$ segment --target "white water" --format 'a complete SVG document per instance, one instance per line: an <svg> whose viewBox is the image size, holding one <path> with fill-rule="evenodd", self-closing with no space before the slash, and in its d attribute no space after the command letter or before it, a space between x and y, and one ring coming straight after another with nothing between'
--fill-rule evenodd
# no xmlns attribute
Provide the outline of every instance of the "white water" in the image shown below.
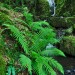
<svg viewBox="0 0 75 75"><path fill-rule="evenodd" d="M55 1L53 0L47 0L49 3L50 8L52 8L51 11L52 12L51 16L54 16L55 14L55 9L56 9L55 5Z"/></svg>
<svg viewBox="0 0 75 75"><path fill-rule="evenodd" d="M56 47L51 44L49 42L48 45L47 44L46 49L54 48Z"/></svg>

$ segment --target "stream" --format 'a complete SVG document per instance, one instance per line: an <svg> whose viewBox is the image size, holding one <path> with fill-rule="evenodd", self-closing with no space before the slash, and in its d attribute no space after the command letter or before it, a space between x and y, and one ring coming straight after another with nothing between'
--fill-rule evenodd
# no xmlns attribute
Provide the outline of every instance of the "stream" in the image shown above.
<svg viewBox="0 0 75 75"><path fill-rule="evenodd" d="M63 66L65 73L64 75L75 75L75 57L67 54L66 55L65 53L66 57L55 57L56 60ZM59 29L56 29L57 39L62 40L62 39L65 34L65 29L61 28L57 28ZM58 72L58 75L62 75L62 74Z"/></svg>

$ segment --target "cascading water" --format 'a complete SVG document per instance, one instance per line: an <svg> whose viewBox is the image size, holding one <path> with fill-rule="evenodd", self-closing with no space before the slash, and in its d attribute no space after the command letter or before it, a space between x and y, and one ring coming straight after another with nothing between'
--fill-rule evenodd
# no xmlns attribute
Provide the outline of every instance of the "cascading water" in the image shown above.
<svg viewBox="0 0 75 75"><path fill-rule="evenodd" d="M56 7L55 6L55 1L53 0L46 0L50 3L49 4L51 11L51 16L54 16L55 15L55 11Z"/></svg>

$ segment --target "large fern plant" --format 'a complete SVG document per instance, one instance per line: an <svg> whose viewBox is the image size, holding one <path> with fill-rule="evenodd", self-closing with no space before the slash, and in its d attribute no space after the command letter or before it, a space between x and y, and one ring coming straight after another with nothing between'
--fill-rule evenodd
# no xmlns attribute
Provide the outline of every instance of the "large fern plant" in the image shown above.
<svg viewBox="0 0 75 75"><path fill-rule="evenodd" d="M51 27L47 22L43 21L34 22L32 16L33 15L27 12L23 12L23 14L25 18L25 20L15 19L19 22L21 22L21 23L25 28L25 30L24 31L20 31L18 28L13 25L7 24L3 24L3 26L7 27L11 32L15 38L20 44L22 47L24 51L21 55L20 53L20 58L19 60L23 68L27 68L30 75L32 75L33 72L38 75L56 75L56 74L55 70L58 69L63 75L64 73L64 71L62 66L54 59L53 58L52 56L65 56L64 53L55 47L52 47L46 48L49 43L52 44L54 44L58 42L57 38L56 40L55 37L56 35Z"/></svg>

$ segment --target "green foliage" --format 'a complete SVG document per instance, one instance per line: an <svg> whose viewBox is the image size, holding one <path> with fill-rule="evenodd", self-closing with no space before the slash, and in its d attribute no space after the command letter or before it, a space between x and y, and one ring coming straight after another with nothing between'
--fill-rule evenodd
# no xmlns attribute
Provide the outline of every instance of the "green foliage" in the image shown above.
<svg viewBox="0 0 75 75"><path fill-rule="evenodd" d="M32 71L31 73L32 69L31 63L32 65L31 60L32 59L30 59L24 55L22 53L20 56L20 59L19 59L21 63L24 68L28 68L28 73L29 71L30 75L32 75Z"/></svg>
<svg viewBox="0 0 75 75"><path fill-rule="evenodd" d="M0 53L3 49L4 43L3 39L1 35L2 30L0 30Z"/></svg>
<svg viewBox="0 0 75 75"><path fill-rule="evenodd" d="M56 48L51 48L46 50L45 50L41 52L41 55L48 56L60 56L58 55L62 56L65 56L63 52Z"/></svg>
<svg viewBox="0 0 75 75"><path fill-rule="evenodd" d="M17 75L15 73L15 69L11 64L10 67L9 65L7 69L8 73L6 74L11 75L12 74L13 75Z"/></svg>
<svg viewBox="0 0 75 75"><path fill-rule="evenodd" d="M56 0L57 6L57 10L56 11L58 15L60 13L62 9L65 4L66 0Z"/></svg>
<svg viewBox="0 0 75 75"><path fill-rule="evenodd" d="M56 4L56 15L59 16L69 17L74 16L75 12L75 10L74 7L75 9L74 3L75 5L75 1L69 0L55 0Z"/></svg>
<svg viewBox="0 0 75 75"><path fill-rule="evenodd" d="M36 12L39 17L41 18L45 18L49 16L50 16L50 8L49 4L47 0L37 0ZM39 11L38 12L38 10L39 10Z"/></svg>
<svg viewBox="0 0 75 75"><path fill-rule="evenodd" d="M21 45L21 44L25 52L28 53L28 50L27 50L27 44L25 43L26 41L25 41L24 36L21 34L21 32L15 27L13 25L9 25L9 24L3 24L6 26L11 30L11 32L13 32L13 34ZM24 41L25 41L25 42Z"/></svg>
<svg viewBox="0 0 75 75"><path fill-rule="evenodd" d="M6 65L4 60L3 59L2 55L0 53L0 75L5 75L5 71Z"/></svg>
<svg viewBox="0 0 75 75"><path fill-rule="evenodd" d="M1 24L5 22L6 24L6 22L11 23L11 19L10 21L9 16L1 12L0 13L0 20L1 18L0 23Z"/></svg>
<svg viewBox="0 0 75 75"><path fill-rule="evenodd" d="M21 53L21 49L18 50L20 55L20 56L19 60L22 66L22 67L26 69L27 68L30 75L32 75L32 72L34 72L38 75L56 75L55 69L54 68L58 69L63 75L64 73L63 67L56 61L56 60L51 57L53 56L57 56L62 55L60 56L65 56L63 52L62 52L56 48L52 48L48 50L46 50L46 48L47 44L52 43L50 44L54 44L58 42L59 41L55 38L56 36L56 35L53 30L51 26L45 21L40 21L34 22L33 20L33 16L32 14L25 11L24 13L23 11L23 14L25 18L23 20L19 19L15 19L21 24L20 26L20 30L18 27L19 26L14 25L17 23L13 23L13 25L9 23L3 23L2 26L5 27L4 30L5 32L6 29L9 30L10 33L9 33L11 36L12 37L16 40L17 40L18 44L19 42L23 50ZM23 30L21 27L22 26L25 28ZM58 68L59 66L60 68L60 69Z"/></svg>
<svg viewBox="0 0 75 75"><path fill-rule="evenodd" d="M60 47L65 53L75 56L75 36L71 35L67 35L69 36L64 36L62 40L61 39ZM63 48L62 46L63 44Z"/></svg>
<svg viewBox="0 0 75 75"><path fill-rule="evenodd" d="M45 75L49 74L53 75L57 75L56 74L54 70L53 67L58 69L63 75L64 73L62 66L56 61L56 60L51 57L47 57L41 56L38 54L34 52L32 52L32 57L33 55L35 59L36 58L35 62L34 60L32 64L33 66L34 71L40 75ZM40 66L40 67L39 68L39 66ZM47 73L47 74L46 74L46 73Z"/></svg>
<svg viewBox="0 0 75 75"><path fill-rule="evenodd" d="M28 11L24 11L23 15L24 15L26 19L26 23L28 23L28 24L32 22L33 22L33 15L32 14L27 12ZM25 8L25 10L29 10L27 9Z"/></svg>

